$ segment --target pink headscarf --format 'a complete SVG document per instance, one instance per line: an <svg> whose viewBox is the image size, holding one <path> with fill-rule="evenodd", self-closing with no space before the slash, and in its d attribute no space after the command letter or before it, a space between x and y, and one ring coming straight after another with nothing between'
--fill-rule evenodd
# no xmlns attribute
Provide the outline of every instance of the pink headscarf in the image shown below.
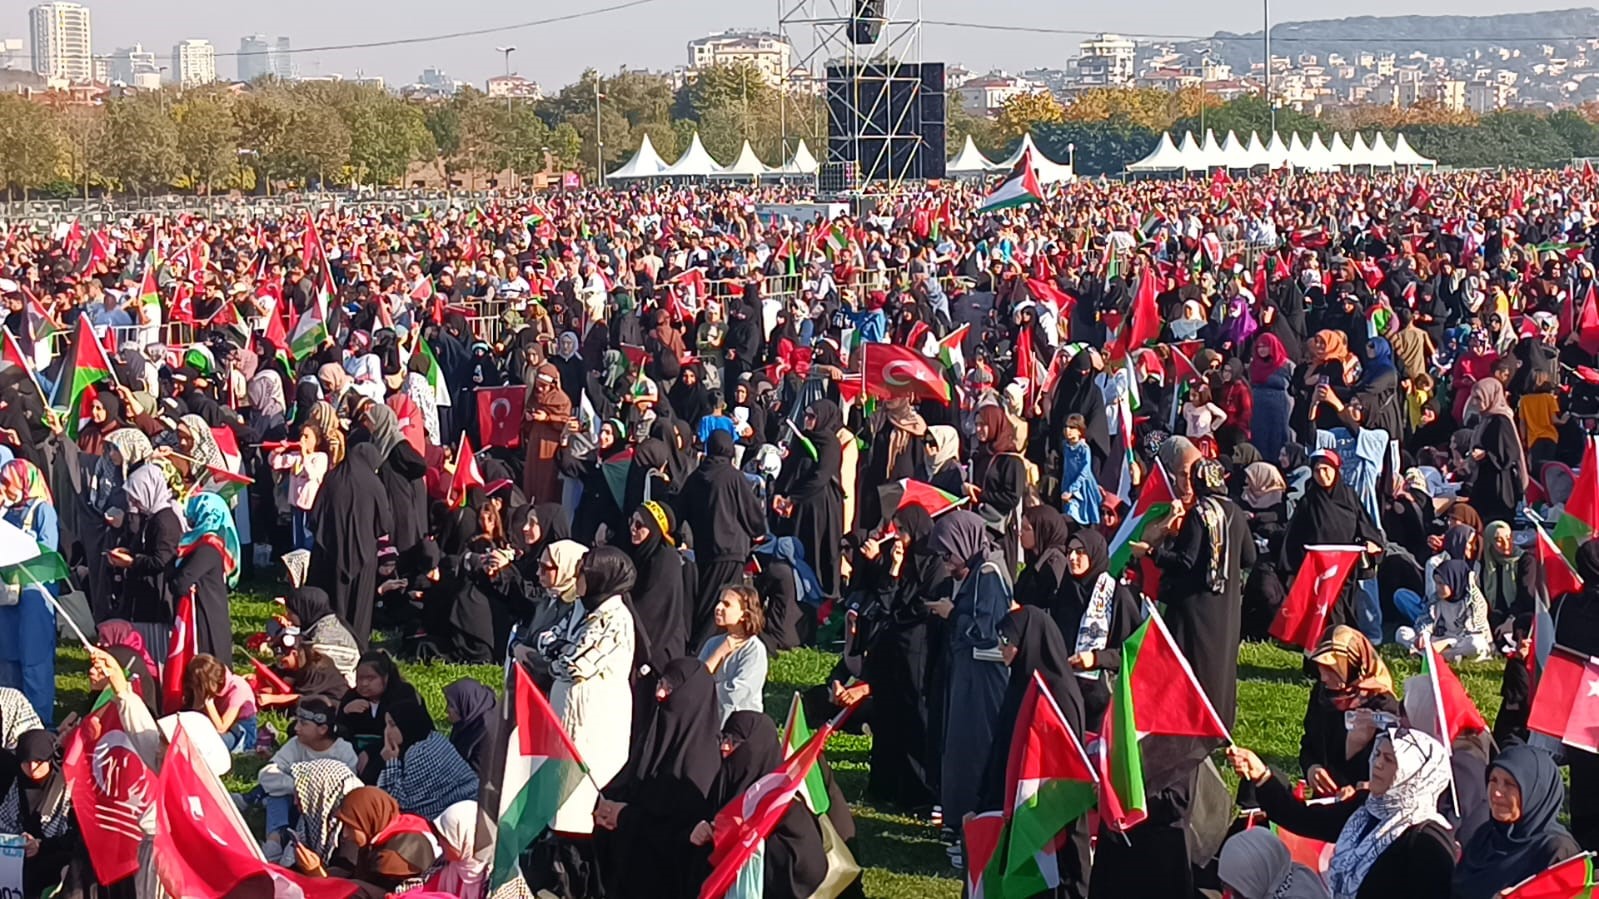
<svg viewBox="0 0 1599 899"><path fill-rule="evenodd" d="M155 676L159 669L146 647L142 637L128 621L120 619L108 619L97 626L97 641L101 648L108 649L115 647L125 648L139 655L149 668L151 676Z"/></svg>

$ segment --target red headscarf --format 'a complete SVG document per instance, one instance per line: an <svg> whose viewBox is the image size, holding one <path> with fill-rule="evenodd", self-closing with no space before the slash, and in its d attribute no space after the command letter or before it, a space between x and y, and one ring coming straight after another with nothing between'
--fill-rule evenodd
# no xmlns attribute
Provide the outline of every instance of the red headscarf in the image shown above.
<svg viewBox="0 0 1599 899"><path fill-rule="evenodd" d="M1249 368L1250 381L1254 385L1262 385L1288 361L1288 355L1281 341L1274 333L1262 332L1257 336L1254 348L1250 355ZM1264 359L1260 355L1260 347L1268 348L1268 354Z"/></svg>

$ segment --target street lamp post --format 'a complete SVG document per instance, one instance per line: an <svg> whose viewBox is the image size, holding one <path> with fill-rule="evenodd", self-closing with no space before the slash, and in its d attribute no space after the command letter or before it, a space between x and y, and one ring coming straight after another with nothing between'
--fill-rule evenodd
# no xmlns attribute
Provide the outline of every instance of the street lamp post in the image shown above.
<svg viewBox="0 0 1599 899"><path fill-rule="evenodd" d="M598 73L596 71L594 82L596 135L596 170L601 188L606 187L606 177L603 161L603 147L601 115L601 101L605 96L600 90L600 82Z"/></svg>
<svg viewBox="0 0 1599 899"><path fill-rule="evenodd" d="M511 74L510 58L512 53L516 51L517 47L511 44L510 46L496 47L496 51L504 55L504 75L508 79ZM506 96L507 106L508 113L512 107L512 97L510 91L510 84L506 84L507 94Z"/></svg>

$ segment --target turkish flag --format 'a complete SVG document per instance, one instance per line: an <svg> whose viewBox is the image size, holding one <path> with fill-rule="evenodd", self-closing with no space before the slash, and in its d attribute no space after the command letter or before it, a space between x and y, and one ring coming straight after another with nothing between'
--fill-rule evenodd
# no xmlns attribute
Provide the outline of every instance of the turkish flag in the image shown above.
<svg viewBox="0 0 1599 899"><path fill-rule="evenodd" d="M1271 635L1284 642L1312 650L1321 642L1328 614L1342 591L1344 583L1365 549L1358 546L1307 546L1305 560L1294 579L1289 593L1269 630Z"/></svg>
<svg viewBox="0 0 1599 899"><path fill-rule="evenodd" d="M228 895L271 896L275 899L342 899L356 890L354 882L336 878L305 877L264 861L259 847L222 784L204 763L181 724L164 760L156 787L155 869L166 893L191 899L219 899Z"/></svg>
<svg viewBox="0 0 1599 899"><path fill-rule="evenodd" d="M940 370L931 365L927 359L913 349L892 344L868 343L862 349L862 365L866 392L879 398L910 397L935 400L947 405L951 402L950 389Z"/></svg>
<svg viewBox="0 0 1599 899"><path fill-rule="evenodd" d="M1599 752L1599 660L1556 645L1551 652L1537 685L1528 722L1528 729L1558 738L1565 744L1591 752Z"/></svg>
<svg viewBox="0 0 1599 899"><path fill-rule="evenodd" d="M112 885L139 870L138 848L145 834L141 823L149 809L154 789L154 775L136 749L122 723L119 703L111 702L90 713L67 739L62 766L72 793L72 806L99 883Z"/></svg>
<svg viewBox="0 0 1599 899"><path fill-rule="evenodd" d="M185 695L185 680L187 668L197 654L197 633L195 625L194 593L192 589L179 597L170 637L168 654L163 664L161 674L163 697L163 708L174 710L182 709Z"/></svg>
<svg viewBox="0 0 1599 899"><path fill-rule="evenodd" d="M1590 853L1584 853L1561 862L1535 875L1508 889L1505 895L1510 899L1567 899L1571 897L1591 895L1591 889L1595 884L1594 856Z"/></svg>
<svg viewBox="0 0 1599 899"><path fill-rule="evenodd" d="M476 389L480 444L485 448L497 446L513 449L520 447L523 403L526 387L519 385Z"/></svg>

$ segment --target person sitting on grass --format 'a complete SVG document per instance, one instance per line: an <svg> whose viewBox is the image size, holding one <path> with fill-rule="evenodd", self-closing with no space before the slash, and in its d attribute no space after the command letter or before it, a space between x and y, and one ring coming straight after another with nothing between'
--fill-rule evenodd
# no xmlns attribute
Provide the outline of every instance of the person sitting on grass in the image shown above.
<svg viewBox="0 0 1599 899"><path fill-rule="evenodd" d="M252 688L245 679L229 670L212 655L200 654L191 661L185 673L186 691L186 709L204 713L219 734L225 747L234 754L248 753L256 748L258 732L256 702Z"/></svg>
<svg viewBox="0 0 1599 899"><path fill-rule="evenodd" d="M293 736L258 773L258 788L244 797L246 803L262 802L266 811L266 828L269 835L289 827L292 822L292 806L296 782L291 768L296 764L317 759L332 759L350 768L352 774L358 759L351 744L337 736L334 730L337 708L333 702L322 696L307 696L300 700L291 724Z"/></svg>
<svg viewBox="0 0 1599 899"><path fill-rule="evenodd" d="M387 709L385 739L381 754L384 764L376 784L395 798L403 812L431 819L456 802L476 798L479 787L478 776L447 738L436 732L426 708L418 702L396 703Z"/></svg>

